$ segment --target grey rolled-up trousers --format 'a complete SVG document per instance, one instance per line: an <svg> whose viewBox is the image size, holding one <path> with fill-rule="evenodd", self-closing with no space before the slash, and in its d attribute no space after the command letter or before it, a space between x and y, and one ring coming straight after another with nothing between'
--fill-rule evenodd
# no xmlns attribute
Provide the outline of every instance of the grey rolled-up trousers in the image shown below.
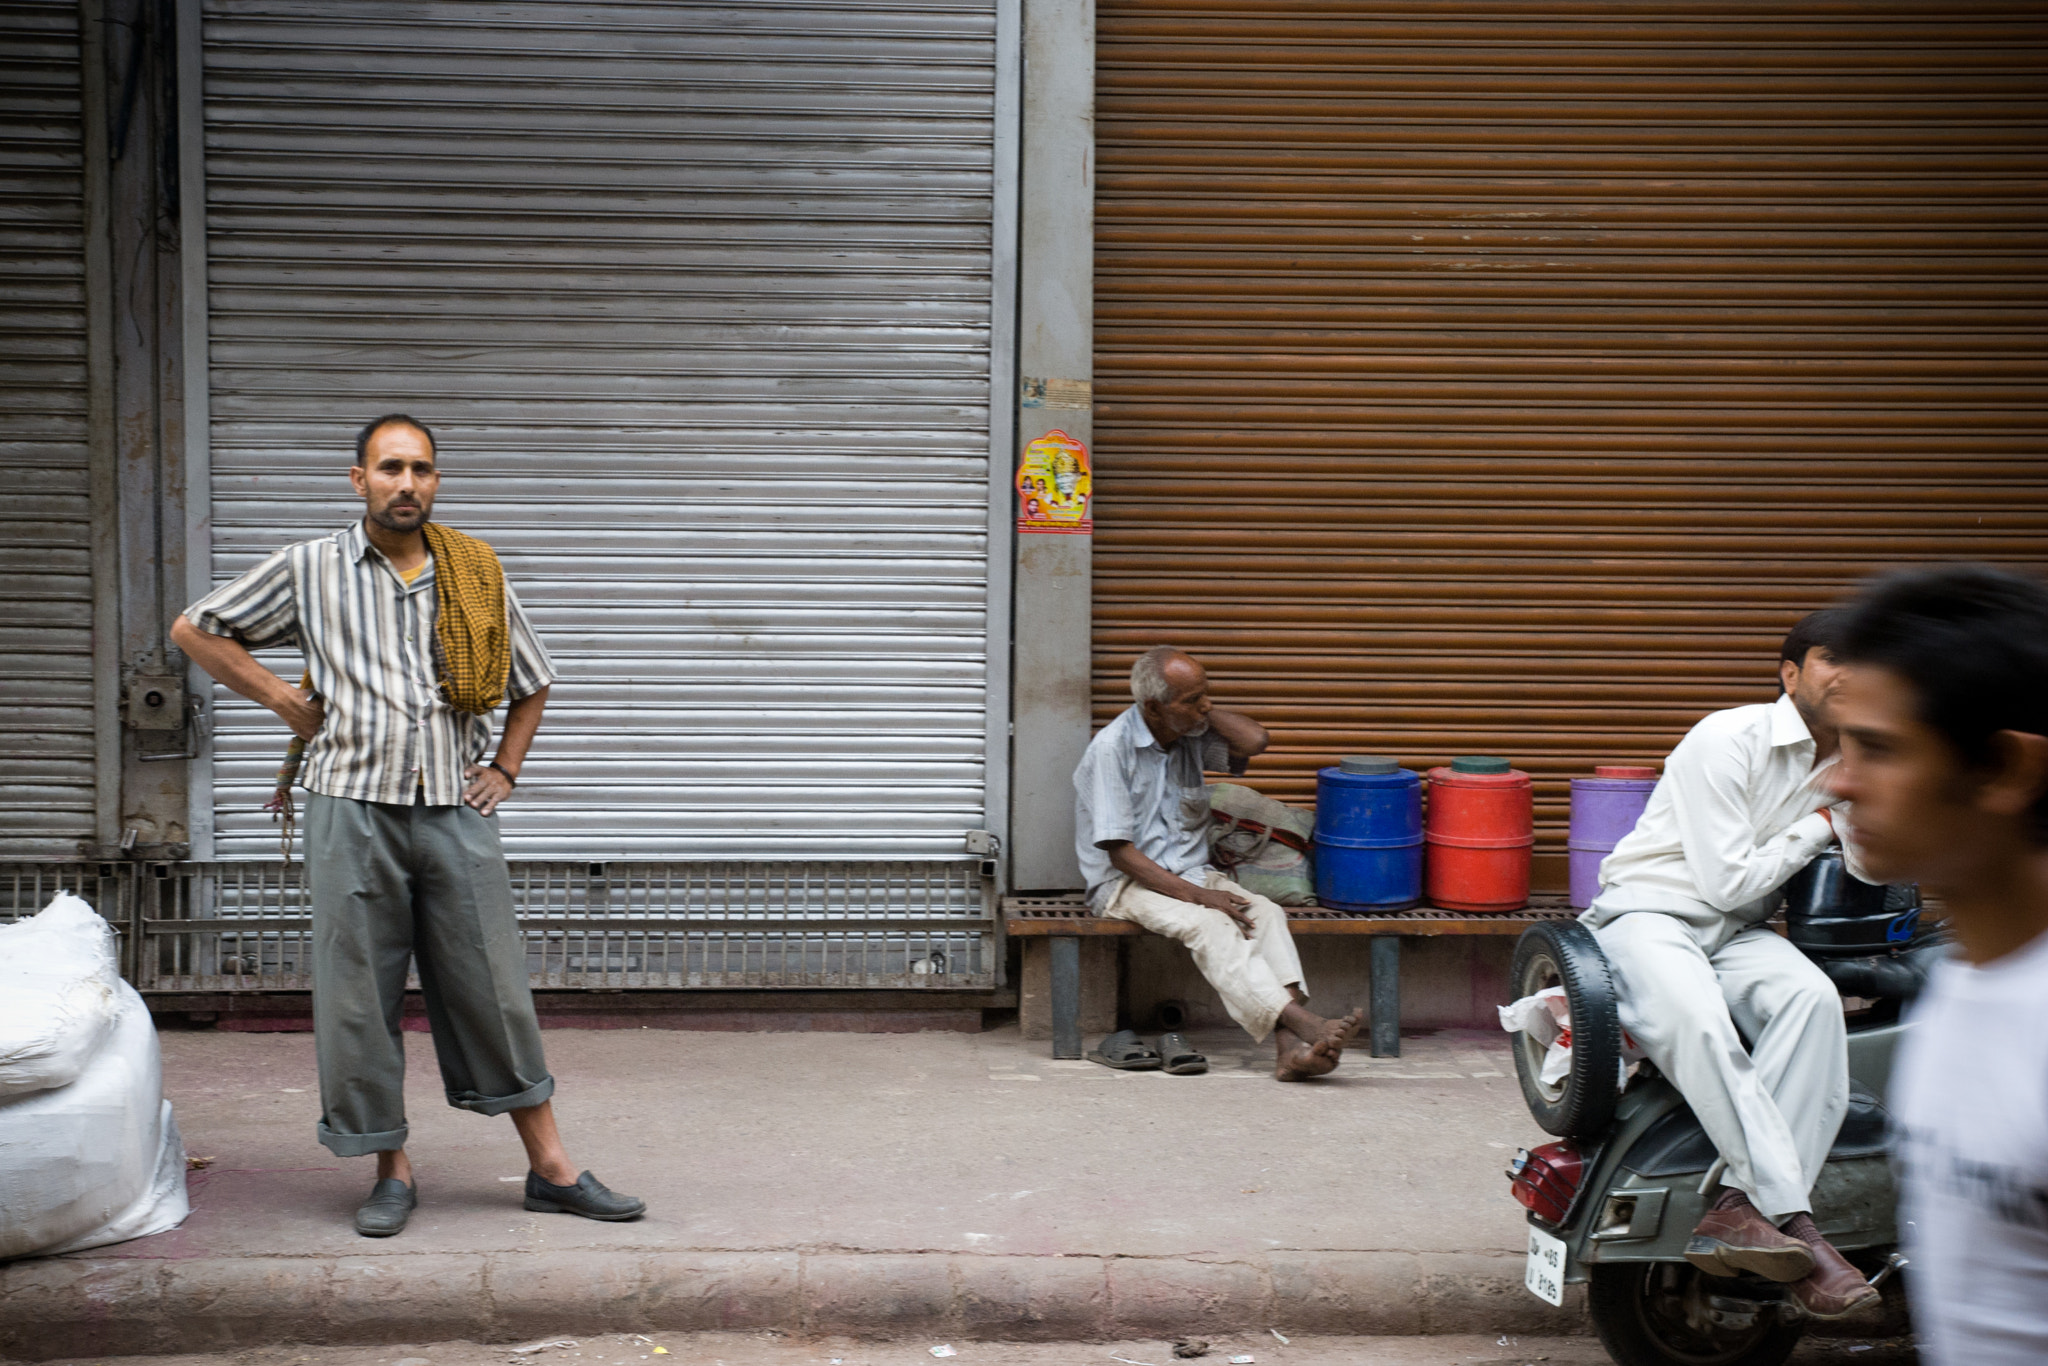
<svg viewBox="0 0 2048 1366"><path fill-rule="evenodd" d="M496 821L467 806L407 806L309 794L305 812L306 868L313 910L313 1011L323 1116L317 1128L319 1141L338 1155L353 1156L403 1148L408 1133L403 1100L404 1057L401 1029L409 959L415 961L449 1105L493 1116L549 1099L555 1086L546 1066Z"/></svg>

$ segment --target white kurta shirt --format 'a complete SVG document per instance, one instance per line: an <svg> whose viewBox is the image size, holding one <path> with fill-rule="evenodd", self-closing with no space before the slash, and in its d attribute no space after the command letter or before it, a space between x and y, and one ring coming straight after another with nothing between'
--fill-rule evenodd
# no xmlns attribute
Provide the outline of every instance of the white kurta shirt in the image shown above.
<svg viewBox="0 0 2048 1366"><path fill-rule="evenodd" d="M1582 920L1596 928L1631 910L1659 910L1707 926L1730 918L1751 924L1769 917L1784 883L1834 841L1836 831L1818 809L1832 803L1824 782L1837 757L1815 764L1816 743L1791 699L1782 695L1775 703L1747 705L1703 717L1672 752L1641 819L1601 865L1602 891ZM1846 808L1835 807L1836 821L1846 823ZM1848 855L1851 873L1860 871L1852 851Z"/></svg>

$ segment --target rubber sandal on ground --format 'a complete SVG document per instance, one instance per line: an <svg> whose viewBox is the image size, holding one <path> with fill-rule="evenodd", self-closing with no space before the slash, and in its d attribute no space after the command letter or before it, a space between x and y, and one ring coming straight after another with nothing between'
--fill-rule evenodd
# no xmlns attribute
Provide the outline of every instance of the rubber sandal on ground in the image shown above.
<svg viewBox="0 0 2048 1366"><path fill-rule="evenodd" d="M1160 1055L1142 1041L1132 1030L1121 1030L1107 1036L1092 1050L1087 1053L1087 1059L1114 1070L1131 1071L1146 1071L1159 1069L1161 1065Z"/></svg>
<svg viewBox="0 0 2048 1366"><path fill-rule="evenodd" d="M1205 1056L1194 1050L1184 1036L1178 1032L1167 1032L1160 1037L1157 1050L1166 1073L1173 1075L1195 1075L1206 1073L1209 1065Z"/></svg>

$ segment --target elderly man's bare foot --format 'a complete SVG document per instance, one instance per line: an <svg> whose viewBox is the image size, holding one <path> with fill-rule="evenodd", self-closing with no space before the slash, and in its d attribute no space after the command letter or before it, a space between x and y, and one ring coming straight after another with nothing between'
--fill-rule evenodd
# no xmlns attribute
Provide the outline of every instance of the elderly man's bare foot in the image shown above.
<svg viewBox="0 0 2048 1366"><path fill-rule="evenodd" d="M1282 1081L1299 1081L1329 1073L1338 1065L1343 1049L1357 1033L1363 1021L1363 1010L1357 1010L1336 1019L1326 1019L1314 1015L1297 1004L1290 1004L1282 1013L1280 1024L1276 1026L1277 1053L1275 1078Z"/></svg>
<svg viewBox="0 0 2048 1366"><path fill-rule="evenodd" d="M1274 1074L1276 1079L1285 1082L1303 1081L1333 1071L1342 1055L1325 1040L1311 1045L1283 1027L1276 1030L1277 1056Z"/></svg>

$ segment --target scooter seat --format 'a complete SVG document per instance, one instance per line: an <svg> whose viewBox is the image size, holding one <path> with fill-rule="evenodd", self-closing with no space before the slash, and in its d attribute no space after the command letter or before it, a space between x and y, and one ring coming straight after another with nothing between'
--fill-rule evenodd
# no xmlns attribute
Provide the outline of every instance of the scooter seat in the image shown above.
<svg viewBox="0 0 2048 1366"><path fill-rule="evenodd" d="M1682 1104L1655 1121L1632 1146L1621 1165L1642 1177L1668 1177L1705 1172L1717 1160L1717 1151L1689 1107ZM1872 1093L1852 1083L1847 1112L1829 1155L1830 1161L1885 1154L1890 1119L1882 1104Z"/></svg>

